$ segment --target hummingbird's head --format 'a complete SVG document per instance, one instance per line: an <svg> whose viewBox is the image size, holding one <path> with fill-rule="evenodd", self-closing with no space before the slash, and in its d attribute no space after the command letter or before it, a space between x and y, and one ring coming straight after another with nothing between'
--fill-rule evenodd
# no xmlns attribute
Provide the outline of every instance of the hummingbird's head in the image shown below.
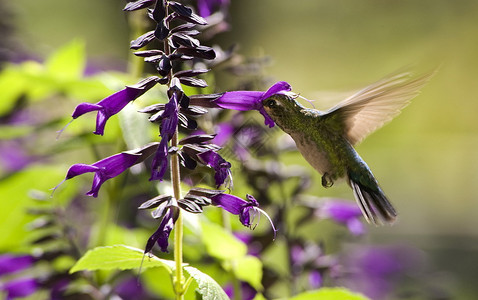
<svg viewBox="0 0 478 300"><path fill-rule="evenodd" d="M289 128L289 123L297 118L295 117L300 117L301 111L304 107L299 104L292 95L284 94L276 94L264 100L263 99L262 104L266 112L272 119L277 125L283 129Z"/></svg>

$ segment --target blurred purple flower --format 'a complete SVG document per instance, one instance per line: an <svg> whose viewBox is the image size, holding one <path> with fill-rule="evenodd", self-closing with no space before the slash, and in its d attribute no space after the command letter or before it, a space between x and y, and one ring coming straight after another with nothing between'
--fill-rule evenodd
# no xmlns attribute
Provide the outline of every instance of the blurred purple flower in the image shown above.
<svg viewBox="0 0 478 300"><path fill-rule="evenodd" d="M230 188L232 188L232 176L230 168L231 168L231 164L225 160L217 153L212 150L208 150L197 155L199 159L204 163L202 164L209 166L215 170L215 176L214 176L217 187L221 186L223 184L227 181Z"/></svg>
<svg viewBox="0 0 478 300"><path fill-rule="evenodd" d="M23 270L32 266L34 262L34 258L32 256L26 255L20 256L16 256L8 254L5 254L0 256L0 276L17 272Z"/></svg>
<svg viewBox="0 0 478 300"><path fill-rule="evenodd" d="M247 254L253 256L259 257L263 248L260 242L254 242L254 238L253 235L248 232L233 232L234 236L247 245L248 249Z"/></svg>
<svg viewBox="0 0 478 300"><path fill-rule="evenodd" d="M33 278L21 278L19 279L12 280L0 285L0 291L6 292L6 299L8 300L22 297L26 297L36 292L39 288L37 280Z"/></svg>
<svg viewBox="0 0 478 300"><path fill-rule="evenodd" d="M198 12L200 16L205 18L211 16L209 15L213 14L214 10L219 9L219 10L227 8L229 6L230 2L229 0L198 0L197 2Z"/></svg>
<svg viewBox="0 0 478 300"><path fill-rule="evenodd" d="M124 89L109 96L95 104L85 102L78 105L75 109L72 115L73 119L75 119L86 113L97 110L96 129L93 134L103 135L105 126L108 119L119 112L130 102L136 99L142 95L156 84L159 77L153 76L142 80L134 85L128 86Z"/></svg>
<svg viewBox="0 0 478 300"><path fill-rule="evenodd" d="M125 300L144 299L148 298L144 288L143 287L138 278L132 277L131 277L122 281L118 284L117 284L115 288L115 292L120 298L121 299Z"/></svg>
<svg viewBox="0 0 478 300"><path fill-rule="evenodd" d="M236 129L235 127L228 122L226 123L222 123L218 124L215 131L216 131L216 137L211 141L221 147L223 146L228 142L233 135Z"/></svg>
<svg viewBox="0 0 478 300"><path fill-rule="evenodd" d="M316 214L321 218L326 218L331 219L336 222L345 225L353 235L360 235L364 234L366 230L364 225L361 220L362 214L360 209L355 202L351 202L338 200L331 200L326 202L317 209Z"/></svg>
<svg viewBox="0 0 478 300"><path fill-rule="evenodd" d="M341 283L347 287L364 294L372 299L388 299L399 285L402 279L418 272L422 265L423 259L421 254L418 250L404 246L370 246L351 249L346 252L346 256L342 260L343 267L347 272Z"/></svg>
<svg viewBox="0 0 478 300"><path fill-rule="evenodd" d="M312 270L309 274L309 285L311 289L317 289L321 287L323 282L323 280L322 276L318 270Z"/></svg>
<svg viewBox="0 0 478 300"><path fill-rule="evenodd" d="M6 171L19 171L38 160L38 158L28 154L21 140L11 140L7 141L3 141L0 145L0 166Z"/></svg>
<svg viewBox="0 0 478 300"><path fill-rule="evenodd" d="M218 206L231 213L235 215L239 215L240 222L245 226L253 229L258 224L255 221L256 215L261 213L264 214L269 221L272 227L275 237L276 230L274 226L272 221L266 212L259 208L259 204L255 198L250 195L246 195L248 201L233 195L222 193L211 197L212 205Z"/></svg>
<svg viewBox="0 0 478 300"><path fill-rule="evenodd" d="M96 197L98 196L99 189L104 182L119 175L132 166L143 161L155 151L158 146L158 143L151 143L141 148L129 151L125 151L121 153L108 157L90 165L86 164L76 164L70 167L64 180L64 181L85 173L91 172L95 172L91 190L85 195ZM57 187L53 188L56 189L61 183Z"/></svg>
<svg viewBox="0 0 478 300"><path fill-rule="evenodd" d="M212 107L242 111L257 110L264 116L266 125L272 128L275 124L271 118L267 115L261 101L277 94L285 94L291 91L291 86L286 82L282 81L274 84L265 92L257 91L236 91L226 92L214 99L207 99L203 97L191 97L191 104L200 105L206 107Z"/></svg>
<svg viewBox="0 0 478 300"><path fill-rule="evenodd" d="M245 282L241 282L241 288L240 286L241 292L241 299L246 300L250 300L254 299L257 293L257 292L252 286ZM229 284L224 287L224 290L227 295L230 299L236 299L235 295L234 294L234 286L231 284Z"/></svg>

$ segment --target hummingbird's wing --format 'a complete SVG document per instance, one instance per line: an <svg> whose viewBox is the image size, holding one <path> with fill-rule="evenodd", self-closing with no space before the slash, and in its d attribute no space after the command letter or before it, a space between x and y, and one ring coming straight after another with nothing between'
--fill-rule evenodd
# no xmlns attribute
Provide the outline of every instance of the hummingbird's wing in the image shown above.
<svg viewBox="0 0 478 300"><path fill-rule="evenodd" d="M418 94L420 90L433 74L432 73L416 78L412 78L409 72L393 74L392 75L370 85L328 110L326 114L334 120L341 120L343 123L345 136L352 145L360 142L368 135L385 124L390 121Z"/></svg>

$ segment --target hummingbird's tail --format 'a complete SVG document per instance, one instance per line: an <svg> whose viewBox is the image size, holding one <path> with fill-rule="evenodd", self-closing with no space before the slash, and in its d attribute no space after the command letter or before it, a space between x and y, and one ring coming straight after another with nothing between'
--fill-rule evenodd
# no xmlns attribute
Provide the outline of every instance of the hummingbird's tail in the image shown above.
<svg viewBox="0 0 478 300"><path fill-rule="evenodd" d="M397 214L394 208L378 185L373 189L353 179L349 175L349 181L354 193L354 195L358 203L367 222L377 225L382 225L383 223L392 224L396 220Z"/></svg>

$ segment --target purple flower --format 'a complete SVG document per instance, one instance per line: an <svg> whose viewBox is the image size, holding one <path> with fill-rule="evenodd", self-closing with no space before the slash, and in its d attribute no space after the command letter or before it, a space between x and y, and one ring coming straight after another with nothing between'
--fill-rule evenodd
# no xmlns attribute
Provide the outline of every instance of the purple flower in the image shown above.
<svg viewBox="0 0 478 300"><path fill-rule="evenodd" d="M256 227L255 219L257 214L260 213L264 214L270 222L274 232L275 237L276 230L270 218L264 211L259 208L259 204L255 198L250 195L246 195L248 201L233 195L222 193L211 197L212 205L218 206L231 213L235 215L239 215L240 221L243 225L248 227L252 229Z"/></svg>
<svg viewBox="0 0 478 300"><path fill-rule="evenodd" d="M310 272L308 277L309 283L309 287L310 285L311 289L317 289L321 287L323 282L323 280L322 276L318 270L314 270Z"/></svg>
<svg viewBox="0 0 478 300"><path fill-rule="evenodd" d="M96 122L96 130L93 132L98 135L103 135L105 126L108 119L119 112L130 102L142 95L156 84L159 77L153 76L145 79L132 86L126 86L126 88L109 96L95 104L85 102L78 105L75 109L72 115L73 119L75 119L84 114L93 111L98 111Z"/></svg>
<svg viewBox="0 0 478 300"><path fill-rule="evenodd" d="M223 184L228 178L229 186L233 187L232 186L232 175L230 170L231 164L225 160L218 154L212 150L208 150L197 155L202 162L206 165L214 169L215 171L215 176L214 176L217 187Z"/></svg>
<svg viewBox="0 0 478 300"><path fill-rule="evenodd" d="M165 208L165 212L159 227L155 233L148 239L147 244L145 248L145 253L150 253L155 243L157 243L160 248L162 252L168 252L167 248L168 246L168 242L169 236L179 215L179 207L172 205Z"/></svg>
<svg viewBox="0 0 478 300"><path fill-rule="evenodd" d="M25 148L24 144L22 140L16 139L18 140L12 140L2 141L2 144L0 144L0 166L2 166L4 171L17 171L21 170L37 160L37 158L28 154Z"/></svg>
<svg viewBox="0 0 478 300"><path fill-rule="evenodd" d="M131 299L149 299L145 290L139 279L133 276L124 280L117 284L114 290L118 296L122 299L126 300Z"/></svg>
<svg viewBox="0 0 478 300"><path fill-rule="evenodd" d="M7 300L12 299L29 296L37 291L39 287L36 279L32 278L20 278L22 279L17 279L9 281L0 286L0 290L7 294Z"/></svg>
<svg viewBox="0 0 478 300"><path fill-rule="evenodd" d="M224 8L228 6L229 6L229 0L198 0L197 2L198 12L200 16L205 18L210 16L213 12L215 8Z"/></svg>
<svg viewBox="0 0 478 300"><path fill-rule="evenodd" d="M342 268L346 270L348 274L341 280L340 284L351 289L364 294L372 299L383 299L396 298L391 296L398 288L405 278L408 278L412 274L420 274L420 270L423 266L423 258L421 253L416 249L405 246L368 246L348 250L342 262Z"/></svg>
<svg viewBox="0 0 478 300"><path fill-rule="evenodd" d="M90 165L86 164L76 164L70 167L64 181L85 173L91 172L95 172L91 190L85 195L96 197L98 196L99 189L104 182L119 175L132 166L145 160L158 147L158 143L152 143L135 150L127 151L108 157ZM53 188L56 189L61 183L57 187Z"/></svg>
<svg viewBox="0 0 478 300"><path fill-rule="evenodd" d="M5 254L0 256L0 276L8 274L17 272L25 269L28 268L33 265L34 261L33 257L28 255L20 256L14 256L9 254Z"/></svg>
<svg viewBox="0 0 478 300"><path fill-rule="evenodd" d="M161 117L162 118L161 125L161 136L170 140L175 132L178 124L178 98L177 93L173 93L168 103L165 105L165 109Z"/></svg>
<svg viewBox="0 0 478 300"><path fill-rule="evenodd" d="M241 282L240 289L241 299L246 300L250 300L254 299L257 293L257 291L249 284L245 282ZM239 297L235 297L234 292L234 286L231 284L229 284L224 287L224 290L227 295L230 299L235 299Z"/></svg>
<svg viewBox="0 0 478 300"><path fill-rule="evenodd" d="M236 130L234 126L227 122L228 123L224 123L218 124L216 130L215 129L217 136L211 141L221 147L225 145L230 139L233 135Z"/></svg>
<svg viewBox="0 0 478 300"><path fill-rule="evenodd" d="M360 209L355 202L340 201L336 200L332 200L324 203L316 212L319 217L324 218L328 218L333 220L338 223L345 225L353 235L360 235L365 233L365 227L361 221L362 214Z"/></svg>
<svg viewBox="0 0 478 300"><path fill-rule="evenodd" d="M203 106L214 107L237 110L242 111L257 110L264 116L266 125L272 128L275 124L271 118L265 111L261 101L277 94L285 94L291 91L291 86L286 82L282 81L274 84L265 92L255 91L233 91L224 93L210 103L205 103L204 99L199 98L193 100L192 103L202 104Z"/></svg>

